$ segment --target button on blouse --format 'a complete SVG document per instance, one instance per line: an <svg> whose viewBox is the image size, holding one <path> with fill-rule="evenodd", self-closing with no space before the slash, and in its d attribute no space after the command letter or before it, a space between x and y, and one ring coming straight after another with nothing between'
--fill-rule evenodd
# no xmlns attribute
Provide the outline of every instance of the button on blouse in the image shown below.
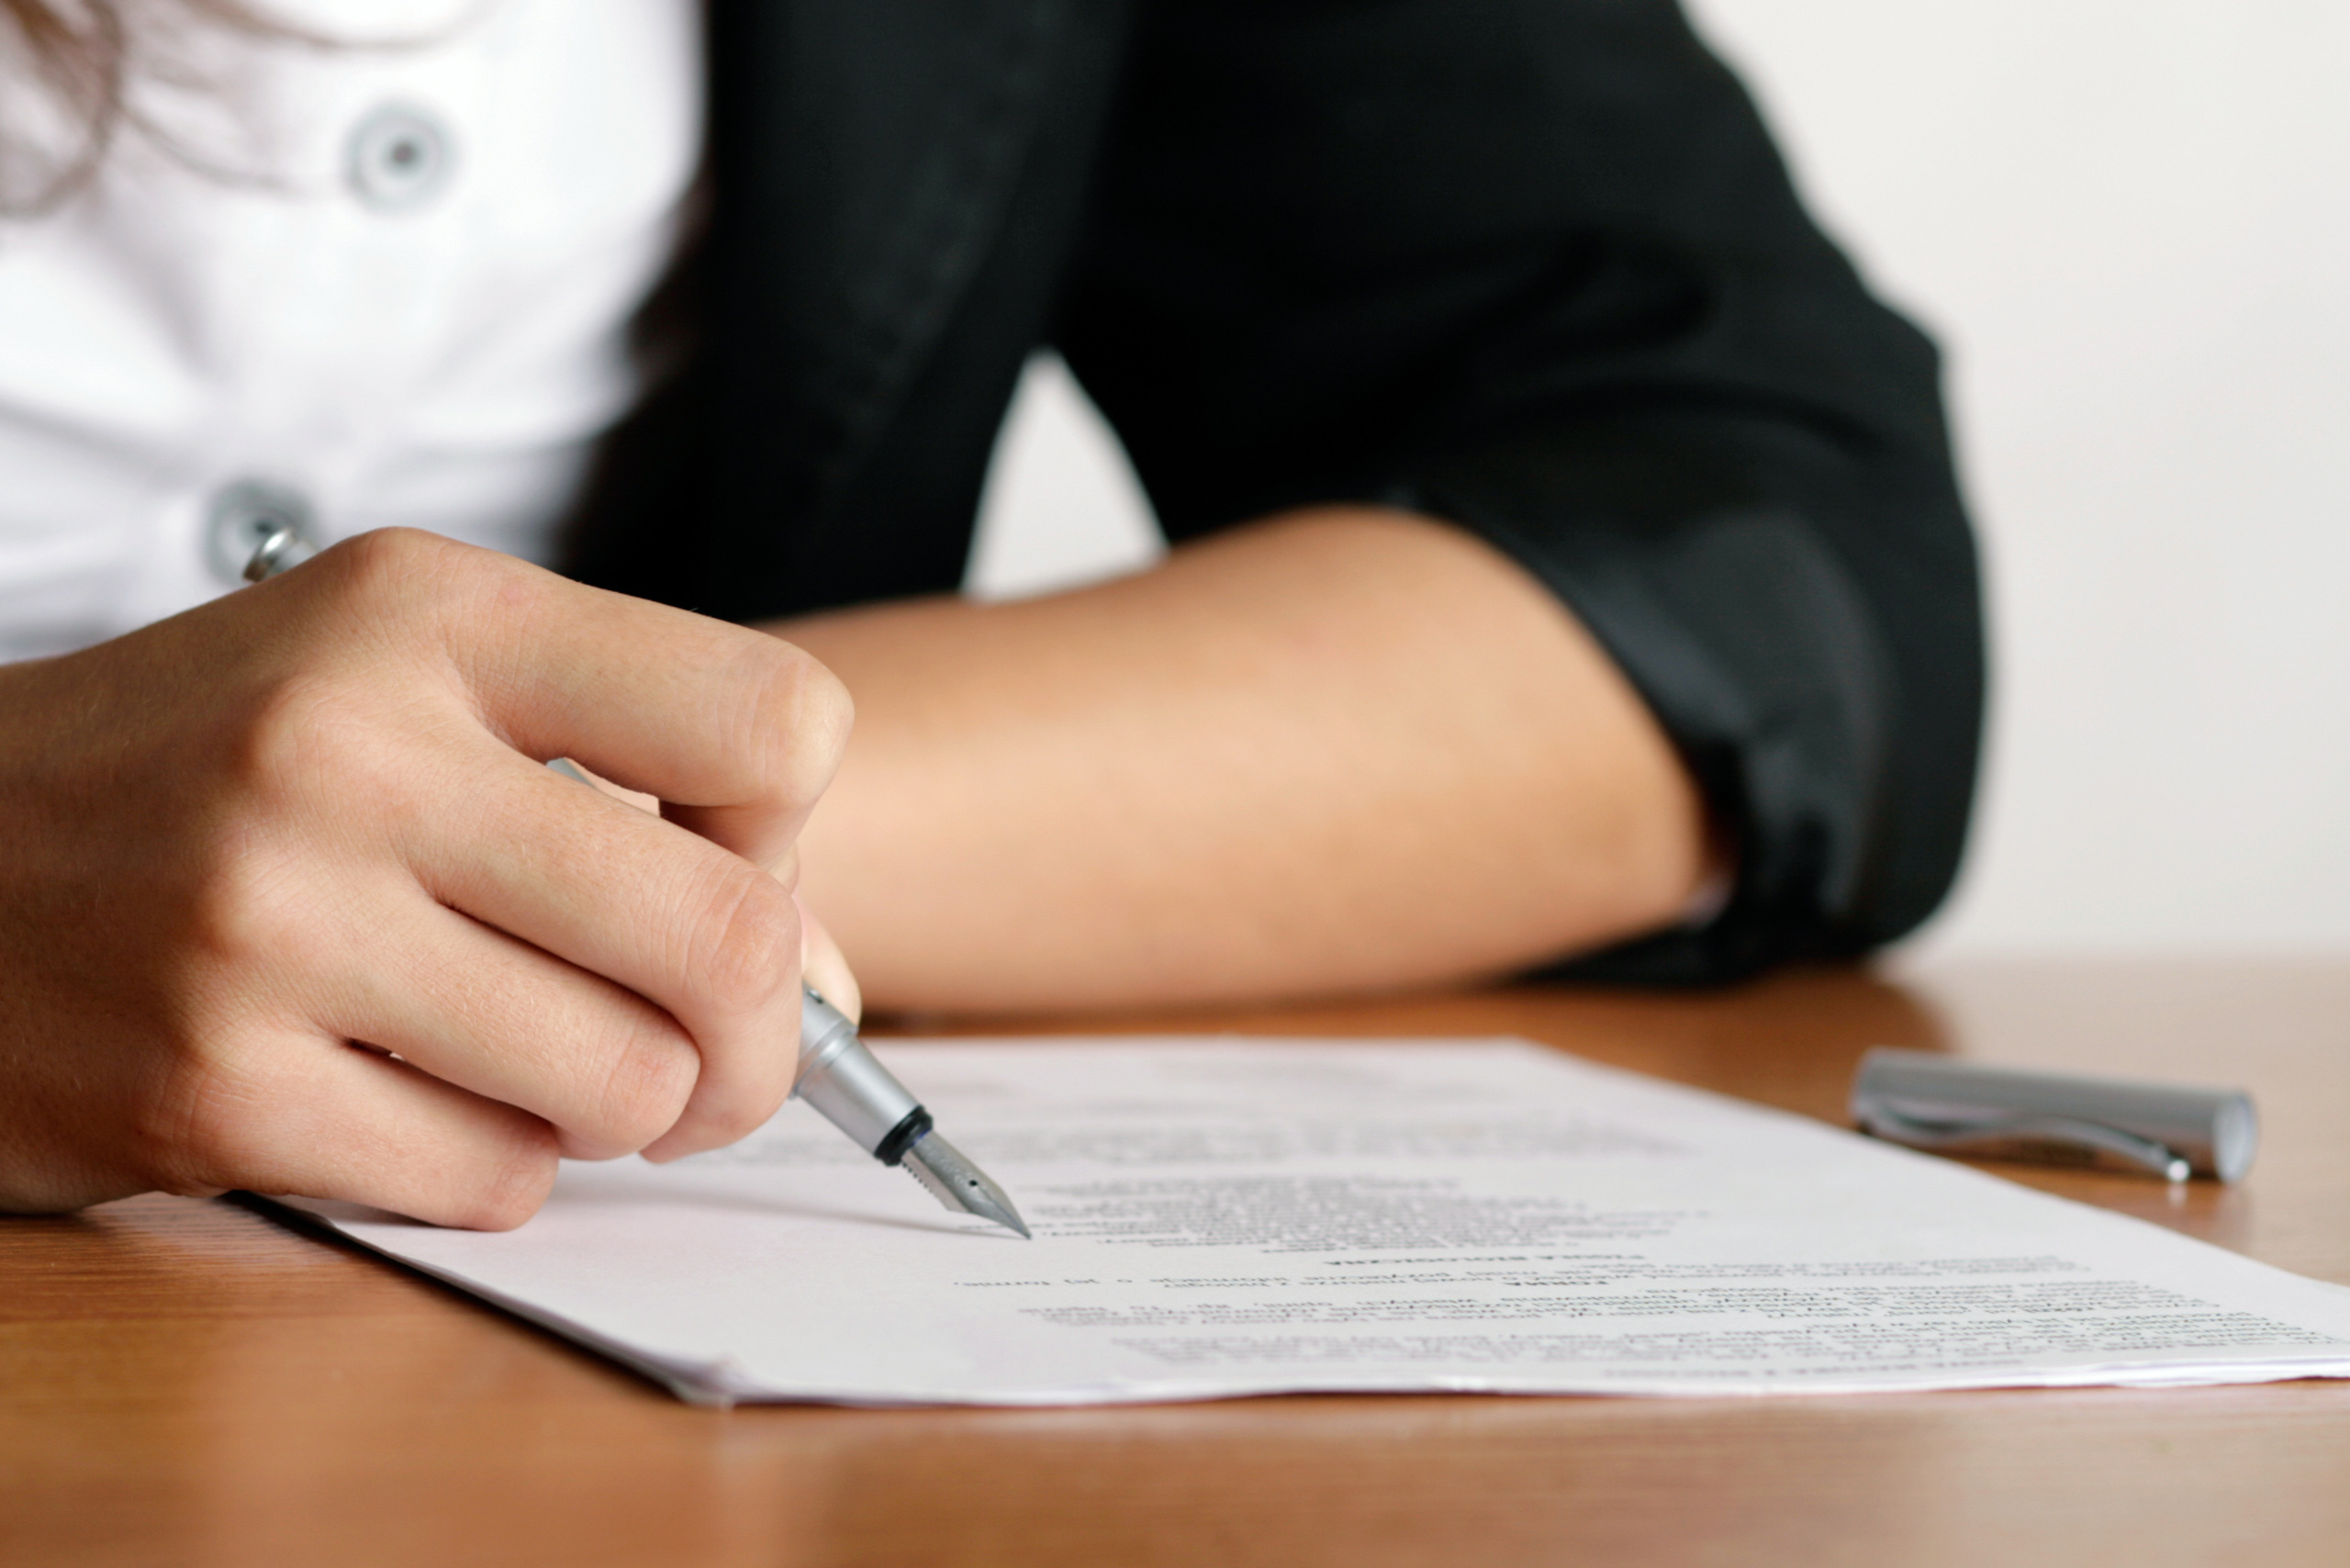
<svg viewBox="0 0 2350 1568"><path fill-rule="evenodd" d="M129 132L89 187L53 213L0 219L0 659L59 651L111 636L230 589L265 529L291 521L322 544L373 527L403 523L542 559L597 437L636 395L624 330L667 259L700 155L699 10L688 0L274 0L268 14L350 44L325 50L220 31L199 38L208 100L148 84L150 117L172 127L180 152ZM0 62L0 92L23 91Z"/></svg>
<svg viewBox="0 0 2350 1568"><path fill-rule="evenodd" d="M448 133L431 113L392 103L373 110L352 129L347 154L347 177L351 188L363 204L381 213L397 213L416 208L430 200L444 181L452 158Z"/></svg>

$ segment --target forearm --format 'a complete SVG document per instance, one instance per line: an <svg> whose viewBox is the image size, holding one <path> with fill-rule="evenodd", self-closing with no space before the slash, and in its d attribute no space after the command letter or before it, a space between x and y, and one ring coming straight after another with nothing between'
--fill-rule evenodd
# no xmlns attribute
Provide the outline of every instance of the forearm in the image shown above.
<svg viewBox="0 0 2350 1568"><path fill-rule="evenodd" d="M1608 658L1554 599L1490 548L1447 526L1393 512L1329 509L1277 519L1178 550L1156 570L1072 593L995 607L941 598L777 624L846 681L858 712L845 767L803 837L803 893L839 935L873 1006L983 1009L1174 1002L1391 988L1497 973L1663 924L1684 905L1704 869L1705 830L1700 801L1665 738Z"/></svg>

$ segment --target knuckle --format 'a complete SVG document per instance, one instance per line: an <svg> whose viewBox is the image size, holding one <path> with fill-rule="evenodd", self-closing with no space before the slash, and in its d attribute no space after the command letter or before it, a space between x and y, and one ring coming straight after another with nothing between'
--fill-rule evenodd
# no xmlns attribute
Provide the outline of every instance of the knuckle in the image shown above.
<svg viewBox="0 0 2350 1568"><path fill-rule="evenodd" d="M290 834L315 845L322 838L345 837L354 826L412 816L420 799L420 766L431 753L422 735L431 726L416 707L414 689L382 686L329 667L305 666L260 683L248 694L234 723L223 727L214 744L226 792L216 816L219 838L248 845Z"/></svg>
<svg viewBox="0 0 2350 1568"><path fill-rule="evenodd" d="M141 1161L156 1185L165 1191L187 1194L215 1192L241 1184L255 1165L257 1134L271 1097L254 1073L200 1042L185 1042L158 1073L153 1091L132 1121L132 1136Z"/></svg>
<svg viewBox="0 0 2350 1568"><path fill-rule="evenodd" d="M259 834L222 834L191 890L187 905L189 960L249 984L269 970L301 962L308 925L298 915L305 868L298 854L274 851Z"/></svg>
<svg viewBox="0 0 2350 1568"><path fill-rule="evenodd" d="M434 628L443 642L486 628L510 624L517 615L533 613L560 578L510 556L416 529L391 527L355 535L323 553L313 566L332 564L319 577L329 597L372 625Z"/></svg>
<svg viewBox="0 0 2350 1568"><path fill-rule="evenodd" d="M309 570L333 597L366 599L390 595L404 595L444 572L449 557L463 546L420 530L396 527L374 530L352 536L322 552Z"/></svg>
<svg viewBox="0 0 2350 1568"><path fill-rule="evenodd" d="M721 866L721 884L704 902L703 912L685 956L693 984L715 1008L729 1015L758 1011L795 980L799 967L800 938L799 912L789 890L748 862L731 861Z"/></svg>
<svg viewBox="0 0 2350 1568"><path fill-rule="evenodd" d="M287 672L254 692L241 721L229 734L229 771L252 803L263 809L290 807L306 798L336 789L360 723L352 695L338 679L316 669Z"/></svg>

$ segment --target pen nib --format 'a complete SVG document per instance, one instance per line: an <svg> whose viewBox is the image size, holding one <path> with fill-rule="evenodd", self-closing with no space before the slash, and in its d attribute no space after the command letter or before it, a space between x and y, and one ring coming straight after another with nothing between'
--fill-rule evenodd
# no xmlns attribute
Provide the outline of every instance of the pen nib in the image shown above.
<svg viewBox="0 0 2350 1568"><path fill-rule="evenodd" d="M950 1211L971 1214L993 1221L1028 1239L1031 1234L1004 1191L945 1138L934 1131L923 1136L901 1158L905 1168Z"/></svg>

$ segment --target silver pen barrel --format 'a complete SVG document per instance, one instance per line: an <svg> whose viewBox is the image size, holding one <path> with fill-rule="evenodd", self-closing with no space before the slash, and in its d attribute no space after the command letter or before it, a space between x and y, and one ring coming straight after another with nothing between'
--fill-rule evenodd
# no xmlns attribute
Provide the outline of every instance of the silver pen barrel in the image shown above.
<svg viewBox="0 0 2350 1568"><path fill-rule="evenodd" d="M908 1148L931 1129L929 1114L869 1052L860 1040L852 1023L811 989L803 988L800 1068L793 1092L864 1150L890 1166L898 1164Z"/></svg>

